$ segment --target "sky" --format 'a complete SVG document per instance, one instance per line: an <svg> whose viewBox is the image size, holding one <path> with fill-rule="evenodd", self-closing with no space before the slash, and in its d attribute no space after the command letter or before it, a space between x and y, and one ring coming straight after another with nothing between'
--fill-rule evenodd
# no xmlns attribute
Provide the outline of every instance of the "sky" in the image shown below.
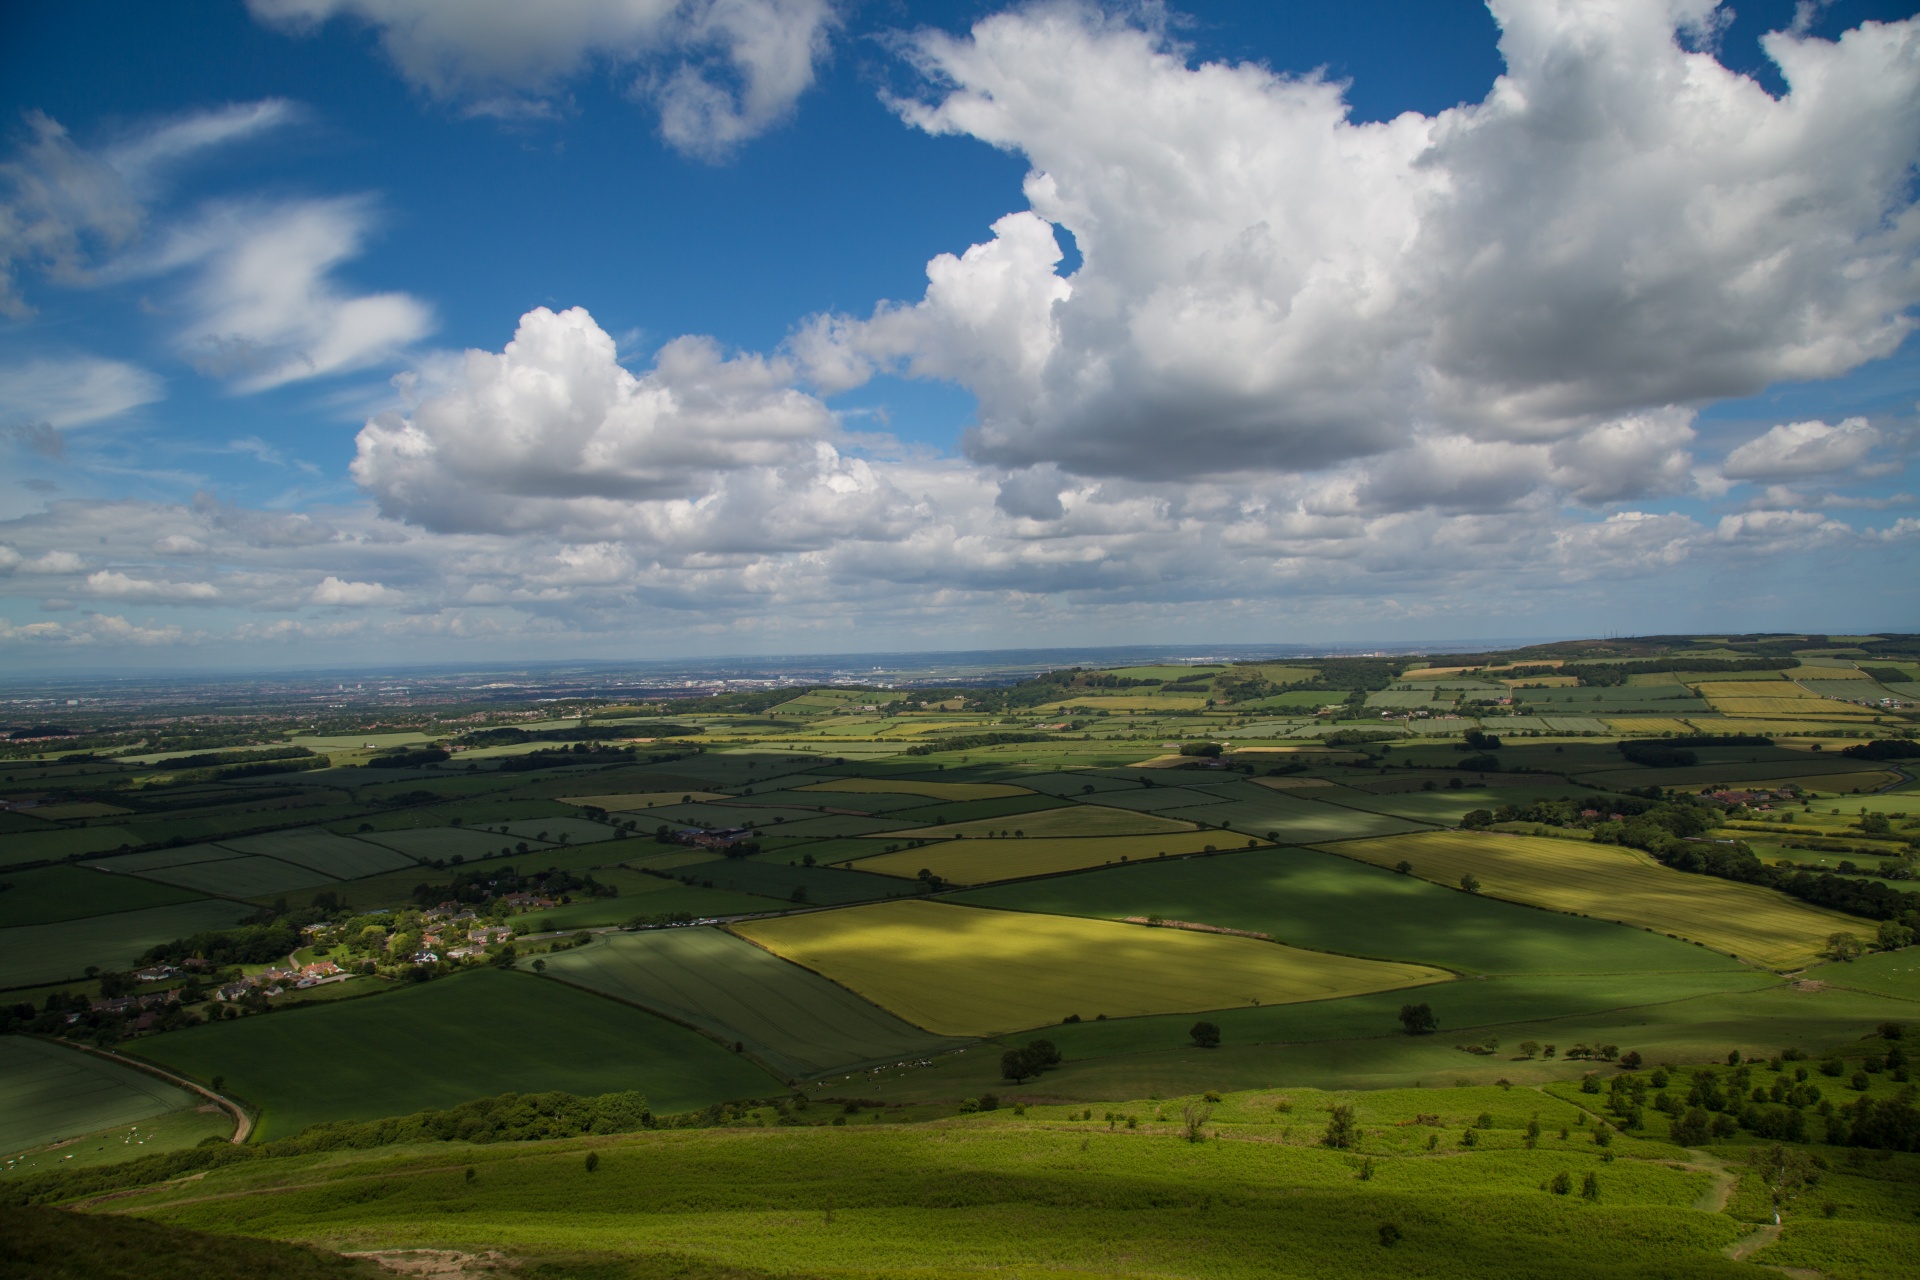
<svg viewBox="0 0 1920 1280"><path fill-rule="evenodd" d="M1769 630L1920 630L1920 338L1920 26L1911 3L1670 0L909 3L887 0L84 0L0 10L0 671L190 670L1146 643L1319 643Z"/></svg>

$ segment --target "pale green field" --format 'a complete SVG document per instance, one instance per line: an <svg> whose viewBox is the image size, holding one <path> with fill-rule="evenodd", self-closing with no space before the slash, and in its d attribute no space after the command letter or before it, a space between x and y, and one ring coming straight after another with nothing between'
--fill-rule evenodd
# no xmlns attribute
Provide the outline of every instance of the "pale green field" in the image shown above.
<svg viewBox="0 0 1920 1280"><path fill-rule="evenodd" d="M23 1035L0 1036L0 1153L11 1153L116 1126L124 1126L200 1104L203 1099L138 1070L85 1053Z"/></svg>

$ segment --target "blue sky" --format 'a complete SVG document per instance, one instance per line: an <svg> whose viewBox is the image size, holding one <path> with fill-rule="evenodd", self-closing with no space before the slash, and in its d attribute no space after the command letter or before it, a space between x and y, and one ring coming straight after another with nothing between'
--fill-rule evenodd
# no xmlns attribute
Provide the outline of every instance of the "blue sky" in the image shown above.
<svg viewBox="0 0 1920 1280"><path fill-rule="evenodd" d="M204 666L1181 641L1296 641L1715 629L1914 628L1916 345L1920 48L1909 4L1497 3L1010 5L761 0L554 0L529 28L516 7L423 0L12 6L0 44L0 449L0 652L12 669Z"/></svg>

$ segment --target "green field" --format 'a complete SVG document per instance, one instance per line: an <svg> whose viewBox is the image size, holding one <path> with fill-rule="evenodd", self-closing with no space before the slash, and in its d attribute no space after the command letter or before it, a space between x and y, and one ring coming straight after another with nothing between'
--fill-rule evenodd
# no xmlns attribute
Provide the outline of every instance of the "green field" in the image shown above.
<svg viewBox="0 0 1920 1280"><path fill-rule="evenodd" d="M1822 965L1808 971L1805 976L1809 979L1920 1003L1920 948L1905 948L1897 951L1868 955L1851 962ZM1920 1020L1920 1007L1911 1015Z"/></svg>
<svg viewBox="0 0 1920 1280"><path fill-rule="evenodd" d="M83 828L65 829L7 835L5 839L5 861L9 863L30 863L45 860L58 860L72 855L111 851L121 847L146 843L149 837L122 826L92 826Z"/></svg>
<svg viewBox="0 0 1920 1280"><path fill-rule="evenodd" d="M145 878L209 894L235 898L252 898L327 885L335 882L334 877L307 867L259 855L243 855L232 858L157 869L142 873Z"/></svg>
<svg viewBox="0 0 1920 1280"><path fill-rule="evenodd" d="M201 895L127 876L112 875L70 865L7 873L0 882L10 886L0 892L0 928L46 923L194 901Z"/></svg>
<svg viewBox="0 0 1920 1280"><path fill-rule="evenodd" d="M580 929L623 924L636 916L678 913L698 919L780 911L792 905L786 901L714 888L663 882L659 888L614 898L578 899L572 903L515 917L515 928L521 932Z"/></svg>
<svg viewBox="0 0 1920 1280"><path fill-rule="evenodd" d="M692 1023L728 1042L737 1041L783 1076L808 1076L865 1062L936 1053L968 1042L930 1035L818 975L717 928L659 930L616 936L546 958L547 974Z"/></svg>
<svg viewBox="0 0 1920 1280"><path fill-rule="evenodd" d="M537 854L543 846L527 837L516 837L468 828L431 827L422 829L393 830L359 833L358 838L418 860L448 859L457 855L469 860L498 854L503 847L515 848L524 841Z"/></svg>
<svg viewBox="0 0 1920 1280"><path fill-rule="evenodd" d="M1771 889L1667 869L1640 852L1622 846L1483 832L1438 831L1384 839L1344 841L1327 851L1387 868L1408 861L1412 874L1445 885L1458 885L1463 874L1476 875L1485 895L1670 933L1775 968L1810 962L1834 931L1861 929L1857 919L1809 906Z"/></svg>
<svg viewBox="0 0 1920 1280"><path fill-rule="evenodd" d="M788 866L785 861L751 858L722 860L701 865L683 874L696 874L702 881L711 880L715 888L762 895L784 902L794 901L795 889L804 890L804 902L815 905L842 905L898 895L913 891L893 877L822 866Z"/></svg>
<svg viewBox="0 0 1920 1280"><path fill-rule="evenodd" d="M1041 916L909 900L748 922L733 931L868 997L916 1025L949 1036L989 1035L1058 1022L1068 1014L1117 1017L1325 999L1354 993L1443 981L1448 975L1435 969L1323 954L1250 939L1059 916Z"/></svg>
<svg viewBox="0 0 1920 1280"><path fill-rule="evenodd" d="M140 874L148 871L186 865L201 862L225 860L241 856L233 850L209 842L191 845L111 856L90 861L82 865L99 868L118 874Z"/></svg>
<svg viewBox="0 0 1920 1280"><path fill-rule="evenodd" d="M1295 946L1436 965L1471 974L1716 972L1739 975L1743 968L1725 956L1640 930L1466 894L1327 853L1301 849L1272 849L1166 861L965 892L953 899L989 907L1117 919L1152 916L1261 932Z"/></svg>
<svg viewBox="0 0 1920 1280"><path fill-rule="evenodd" d="M528 975L480 969L393 993L195 1027L140 1041L140 1055L201 1081L224 1075L228 1092L261 1109L261 1138L285 1136L317 1122L394 1115L509 1091L563 1090L587 1095L638 1089L662 1112L684 1109L727 1098L768 1094L778 1087L772 1077L698 1034L636 1009Z"/></svg>
<svg viewBox="0 0 1920 1280"><path fill-rule="evenodd" d="M128 1125L199 1104L203 1099L141 1071L76 1050L20 1035L0 1037L0 1155L12 1153L116 1126Z"/></svg>
<svg viewBox="0 0 1920 1280"><path fill-rule="evenodd" d="M1203 1130L1219 1140L1194 1145L1181 1135L1180 1108L1197 1097L1122 1101L1138 1128L1111 1128L1060 1105L952 1119L926 1127L881 1124L719 1129L473 1148L432 1146L243 1164L114 1203L113 1209L205 1230L351 1246L470 1249L493 1245L557 1264L551 1275L648 1276L808 1275L933 1276L980 1273L1321 1280L1416 1275L1434 1280L1601 1280L1732 1280L1778 1274L1721 1256L1751 1229L1718 1206L1713 1172L1661 1141L1623 1136L1604 1152L1585 1139L1582 1114L1560 1099L1477 1090L1361 1096L1303 1091L1228 1096L1212 1107ZM1358 1102L1368 1176L1360 1179L1361 1153L1330 1150L1315 1142L1333 1103ZM1899 1266L1901 1246L1856 1231L1842 1259ZM1595 1179L1597 1204L1544 1189L1557 1174ZM1836 1195L1852 1204L1873 1191L1870 1175L1836 1173ZM1463 1150L1460 1136L1481 1110L1489 1117L1478 1146ZM1538 1150L1525 1149L1522 1128L1535 1117L1548 1128ZM1893 1204L1847 1216L1896 1222ZM1820 1223L1817 1211L1795 1216L1788 1243L1801 1240L1800 1222ZM1394 1248L1382 1248L1381 1224L1395 1225ZM1429 1153L1425 1134L1445 1139Z"/></svg>
<svg viewBox="0 0 1920 1280"><path fill-rule="evenodd" d="M1233 829L1270 837L1281 843L1308 843L1421 830L1420 824L1386 814L1347 808L1306 798L1318 791L1287 793L1249 783L1235 783L1208 789L1223 798L1208 803L1204 795L1196 796L1196 806L1168 810L1166 816L1211 825L1226 825Z"/></svg>
<svg viewBox="0 0 1920 1280"><path fill-rule="evenodd" d="M1217 832L1186 829L1156 835L952 840L862 859L852 864L857 870L913 879L924 868L950 882L965 885L1036 876L1202 852L1249 843L1246 839Z"/></svg>
<svg viewBox="0 0 1920 1280"><path fill-rule="evenodd" d="M335 834L322 827L311 827L227 840L224 846L239 853L263 855L318 871L338 879L355 879L415 865L411 858L380 845Z"/></svg>
<svg viewBox="0 0 1920 1280"><path fill-rule="evenodd" d="M1008 817L917 827L901 834L919 838L986 838L1023 832L1028 837L1054 836L1073 837L1162 833L1193 830L1193 823L1099 805L1087 804L1052 808Z"/></svg>
<svg viewBox="0 0 1920 1280"><path fill-rule="evenodd" d="M0 989L41 985L79 978L90 964L106 970L126 970L151 946L202 931L230 926L253 910L246 905L223 901L200 899L179 904L46 924L0 929Z"/></svg>
<svg viewBox="0 0 1920 1280"><path fill-rule="evenodd" d="M616 838L618 832L613 826L576 817L545 817L524 819L505 823L506 833L516 841L523 839L556 844L587 844Z"/></svg>

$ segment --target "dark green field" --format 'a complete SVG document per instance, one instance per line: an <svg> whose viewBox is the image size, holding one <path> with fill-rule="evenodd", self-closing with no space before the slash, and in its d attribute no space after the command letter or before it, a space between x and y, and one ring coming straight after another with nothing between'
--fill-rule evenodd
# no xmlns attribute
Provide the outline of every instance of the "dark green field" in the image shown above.
<svg viewBox="0 0 1920 1280"><path fill-rule="evenodd" d="M716 928L662 930L615 936L546 958L546 974L700 1025L725 1041L743 1041L748 1051L784 1075L802 1077L867 1061L929 1055L969 1042L928 1034L822 977Z"/></svg>
<svg viewBox="0 0 1920 1280"><path fill-rule="evenodd" d="M704 1037L643 1011L528 975L480 969L394 993L196 1027L139 1044L142 1055L203 1082L222 1074L228 1091L260 1108L262 1138L288 1135L317 1122L395 1115L508 1091L563 1090L587 1095L628 1090L643 1091L657 1110L681 1110L728 1098L767 1094L779 1086L771 1076Z"/></svg>
<svg viewBox="0 0 1920 1280"><path fill-rule="evenodd" d="M183 903L50 923L0 929L0 989L48 984L80 977L90 964L107 969L129 969L150 946L201 931L229 926L251 912L251 907L227 901L196 899Z"/></svg>
<svg viewBox="0 0 1920 1280"><path fill-rule="evenodd" d="M1371 957L1434 964L1468 974L1717 972L1737 975L1742 967L1721 955L1640 930L1470 895L1315 850L1276 849L1153 861L1070 876L965 891L956 900L987 906L1117 919L1151 916L1267 933L1291 945Z"/></svg>
<svg viewBox="0 0 1920 1280"><path fill-rule="evenodd" d="M184 889L78 867L62 866L6 873L0 880L10 886L0 893L0 928L54 922L193 901L202 896Z"/></svg>

